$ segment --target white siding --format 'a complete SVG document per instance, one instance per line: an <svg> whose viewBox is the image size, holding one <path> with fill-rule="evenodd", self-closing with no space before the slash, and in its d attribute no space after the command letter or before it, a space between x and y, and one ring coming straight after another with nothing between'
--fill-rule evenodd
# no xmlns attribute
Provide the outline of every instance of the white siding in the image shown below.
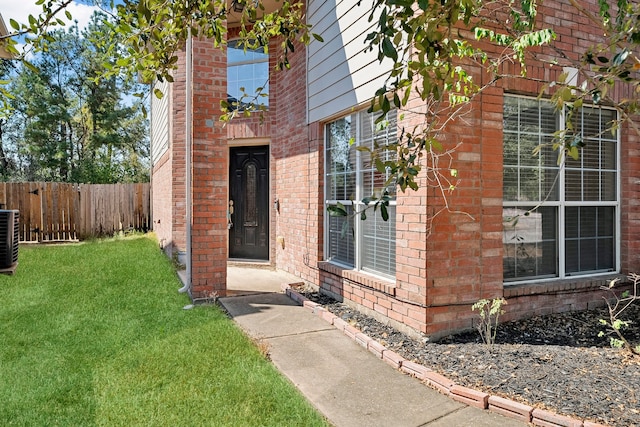
<svg viewBox="0 0 640 427"><path fill-rule="evenodd" d="M388 63L380 64L377 59L377 51L364 53L366 36L375 24L367 21L374 0L363 0L359 7L354 0L309 0L308 9L308 21L312 26L312 31L322 36L324 42L313 41L308 48L308 93L309 123L319 121L368 101L372 98L378 88L382 86L389 71Z"/></svg>
<svg viewBox="0 0 640 427"><path fill-rule="evenodd" d="M150 119L151 147L151 157L153 166L167 150L169 146L169 108L170 92L169 82L156 82L153 88L161 90L164 96L158 100L152 90L151 97Z"/></svg>

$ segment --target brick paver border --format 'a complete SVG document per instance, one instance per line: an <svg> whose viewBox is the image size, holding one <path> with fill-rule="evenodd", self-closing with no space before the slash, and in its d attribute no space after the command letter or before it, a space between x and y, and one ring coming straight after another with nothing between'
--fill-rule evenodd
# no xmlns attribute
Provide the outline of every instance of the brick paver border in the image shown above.
<svg viewBox="0 0 640 427"><path fill-rule="evenodd" d="M318 304L309 300L285 283L281 287L286 295L309 311L335 327L358 344L367 349L374 355L399 370L418 379L433 388L457 401L476 407L538 426L545 427L608 427L586 420L581 420L571 417L556 414L552 412L535 408L503 397L491 395L487 393L458 385L453 381L429 368L405 359L401 356L376 341L322 307Z"/></svg>

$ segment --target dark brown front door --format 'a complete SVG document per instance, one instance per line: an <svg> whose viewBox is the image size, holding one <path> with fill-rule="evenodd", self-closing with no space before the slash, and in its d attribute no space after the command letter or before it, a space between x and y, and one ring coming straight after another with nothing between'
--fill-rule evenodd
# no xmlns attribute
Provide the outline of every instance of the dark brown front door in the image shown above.
<svg viewBox="0 0 640 427"><path fill-rule="evenodd" d="M230 205L232 201L231 225L229 239L229 258L235 258L269 260L269 146L252 146L250 147L233 147L230 151Z"/></svg>

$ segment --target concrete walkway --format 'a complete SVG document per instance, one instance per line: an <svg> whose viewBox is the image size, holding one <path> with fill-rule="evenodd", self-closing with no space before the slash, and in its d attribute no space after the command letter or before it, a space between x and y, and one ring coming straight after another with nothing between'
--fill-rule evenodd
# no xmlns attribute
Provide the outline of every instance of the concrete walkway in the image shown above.
<svg viewBox="0 0 640 427"><path fill-rule="evenodd" d="M376 426L524 426L524 423L454 401L407 375L395 369L350 339L331 325L294 302L283 293L272 292L222 298L221 302L239 325L251 336L268 344L271 358L276 367L293 382L314 406L334 425L339 427Z"/></svg>

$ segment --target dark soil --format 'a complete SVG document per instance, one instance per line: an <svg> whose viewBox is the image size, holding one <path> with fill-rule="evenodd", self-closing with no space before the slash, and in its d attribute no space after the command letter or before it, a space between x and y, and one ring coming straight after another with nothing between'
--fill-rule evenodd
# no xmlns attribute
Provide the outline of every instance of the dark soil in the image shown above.
<svg viewBox="0 0 640 427"><path fill-rule="evenodd" d="M361 331L408 360L416 362L444 375L458 384L562 414L614 426L640 426L640 357L631 357L627 352L609 347L609 337L598 337L598 331L605 330L598 320L607 317L606 309L543 316L499 325L495 344L491 347L483 344L479 333L475 331L449 336L436 343L426 339L416 340L345 305L318 293L308 292L302 294L309 299L317 302ZM624 334L633 343L640 344L640 305L636 304L628 309L622 318L634 321Z"/></svg>

